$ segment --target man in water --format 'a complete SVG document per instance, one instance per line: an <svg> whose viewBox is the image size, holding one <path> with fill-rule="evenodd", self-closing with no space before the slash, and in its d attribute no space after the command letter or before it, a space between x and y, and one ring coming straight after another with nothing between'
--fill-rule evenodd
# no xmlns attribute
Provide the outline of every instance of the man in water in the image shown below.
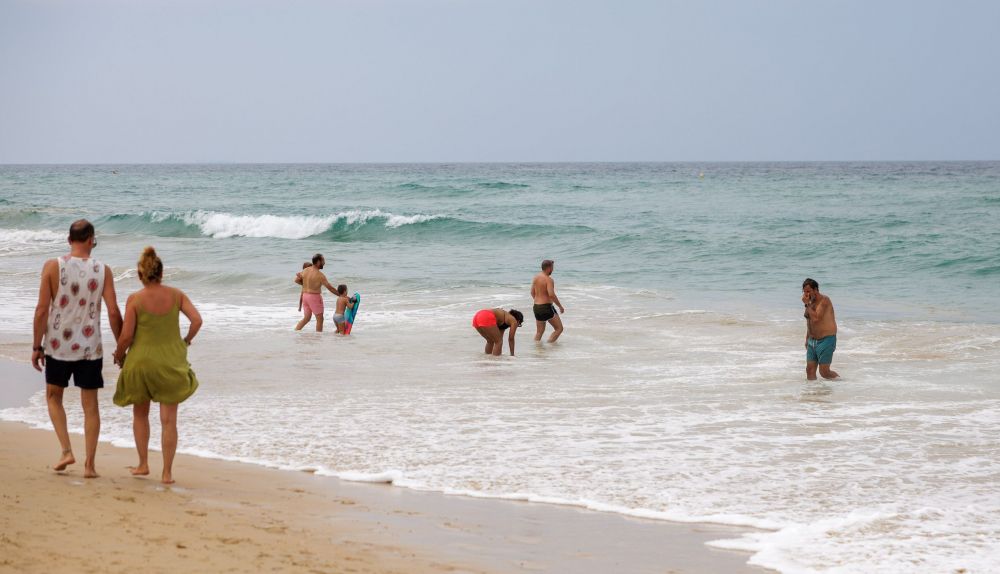
<svg viewBox="0 0 1000 574"><path fill-rule="evenodd" d="M532 280L531 293L534 303L533 310L536 321L536 330L535 341L541 341L546 327L546 323L550 323L554 329L547 342L551 343L556 341L563 331L563 326L559 315L565 312L555 292L554 281L551 277L554 267L554 260L544 260L541 264L541 271ZM559 309L559 314L555 312L557 305Z"/></svg>
<svg viewBox="0 0 1000 574"><path fill-rule="evenodd" d="M833 304L829 297L820 293L818 282L808 277L802 284L803 295L801 299L805 307L804 317L807 321L807 329L805 342L807 362L806 371L808 380L816 380L817 365L821 376L825 379L834 379L840 376L830 368L836 345L836 338L837 328Z"/></svg>
<svg viewBox="0 0 1000 574"><path fill-rule="evenodd" d="M96 244L94 225L82 218L71 225L68 238L71 253L45 262L43 269L33 326L32 366L37 370L45 372L47 405L50 418L62 449L61 458L52 468L60 472L76 462L69 437L63 395L70 379L81 389L81 401L83 409L86 452L84 478L97 478L95 459L100 427L100 417L98 405L98 389L103 388L103 347L101 339L101 300L106 306L111 329L117 340L121 332L123 321L114 290L113 276L109 267L90 256Z"/></svg>
<svg viewBox="0 0 1000 574"><path fill-rule="evenodd" d="M322 271L325 265L325 260L322 254L316 253L312 259L312 265L296 275L295 283L302 285L302 307L304 314L303 318L296 324L295 330L301 330L311 319L315 313L316 319L316 332L322 332L324 319L323 315L324 309L324 304L321 291L321 287L325 287L332 293L337 293Z"/></svg>

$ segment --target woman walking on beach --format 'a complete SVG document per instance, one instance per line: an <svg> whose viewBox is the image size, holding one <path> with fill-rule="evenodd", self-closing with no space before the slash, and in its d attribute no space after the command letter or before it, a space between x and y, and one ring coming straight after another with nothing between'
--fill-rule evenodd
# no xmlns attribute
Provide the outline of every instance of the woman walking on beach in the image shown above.
<svg viewBox="0 0 1000 574"><path fill-rule="evenodd" d="M484 309L477 312L473 318L472 325L482 337L486 340L485 353L497 356L501 355L503 341L502 334L505 329L510 329L508 337L510 355L515 356L515 335L517 328L523 324L523 315L520 311L512 309L508 312L500 308Z"/></svg>
<svg viewBox="0 0 1000 574"><path fill-rule="evenodd" d="M163 264L152 247L146 247L138 262L138 276L144 287L129 297L127 301L123 327L114 356L115 363L122 366L113 402L119 406L133 405L133 430L139 458L139 464L131 469L132 475L149 475L148 446L150 436L149 413L151 401L160 403L163 463L162 480L164 484L173 484L172 465L177 446L177 419L178 405L193 394L199 385L187 359L187 348L203 323L200 314L184 293L177 289L162 284ZM187 337L180 338L179 313L183 313L190 321Z"/></svg>

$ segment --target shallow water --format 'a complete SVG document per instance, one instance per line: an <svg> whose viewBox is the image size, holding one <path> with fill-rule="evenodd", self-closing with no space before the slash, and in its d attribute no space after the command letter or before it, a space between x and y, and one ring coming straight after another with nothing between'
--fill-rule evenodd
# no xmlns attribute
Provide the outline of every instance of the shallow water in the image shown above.
<svg viewBox="0 0 1000 574"><path fill-rule="evenodd" d="M41 262L61 252L67 223L83 214L98 224L98 256L114 267L120 296L139 287L130 268L143 245L154 244L167 264L167 281L188 291L207 321L190 355L203 386L181 409L183 450L203 454L447 492L570 503L653 518L757 526L768 530L718 545L755 551L752 562L786 571L988 571L1000 561L1000 384L1000 314L990 302L1000 295L999 163L919 164L733 164L366 166L116 166L18 167L0 167L0 289L4 339L28 333ZM529 308L528 285L540 258L557 259L556 285L567 308L565 338L555 345L533 343L531 321L517 336L518 357L488 358L469 322L477 308L496 306ZM292 332L297 294L290 277L315 250L326 253L330 278L365 294L354 336ZM842 382L804 382L799 283L812 275L836 303L840 329L835 364ZM130 445L129 413L105 399L104 436ZM48 424L40 396L31 407L0 411L2 418Z"/></svg>

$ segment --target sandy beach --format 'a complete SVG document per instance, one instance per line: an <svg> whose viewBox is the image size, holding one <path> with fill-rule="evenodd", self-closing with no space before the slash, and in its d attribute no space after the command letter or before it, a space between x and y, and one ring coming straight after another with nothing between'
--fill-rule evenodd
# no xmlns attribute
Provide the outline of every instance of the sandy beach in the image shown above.
<svg viewBox="0 0 1000 574"><path fill-rule="evenodd" d="M98 479L82 479L83 436L71 435L78 463L62 474L48 469L59 449L53 433L17 423L0 422L0 549L0 571L10 572L243 571L347 572L762 572L745 564L748 555L706 548L704 541L732 536L736 529L712 525L687 525L637 519L552 505L449 496L377 484L352 483L328 477L184 455L175 462L176 485L164 487L154 478L132 478L125 467L134 463L134 451L101 443L98 452ZM5 362L1 408L22 403L41 383L27 365ZM78 393L71 389L66 396L67 409L76 408ZM154 476L159 469L158 451L151 454Z"/></svg>

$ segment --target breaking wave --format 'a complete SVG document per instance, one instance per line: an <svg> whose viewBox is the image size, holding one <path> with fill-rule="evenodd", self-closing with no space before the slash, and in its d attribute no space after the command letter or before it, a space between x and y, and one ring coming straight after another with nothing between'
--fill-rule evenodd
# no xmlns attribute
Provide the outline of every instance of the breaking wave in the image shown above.
<svg viewBox="0 0 1000 574"><path fill-rule="evenodd" d="M222 239L238 237L261 238L305 239L318 237L335 241L376 241L401 237L402 233L421 234L421 238L432 239L436 236L470 238L506 233L518 237L540 236L553 232L552 227L545 225L480 222L436 214L401 215L376 209L344 211L325 216L243 215L222 212L194 211L179 213L154 211L135 214L118 214L104 217L95 222L100 229L115 233L128 233L167 237L207 237ZM593 231L583 226L561 226L561 232Z"/></svg>

